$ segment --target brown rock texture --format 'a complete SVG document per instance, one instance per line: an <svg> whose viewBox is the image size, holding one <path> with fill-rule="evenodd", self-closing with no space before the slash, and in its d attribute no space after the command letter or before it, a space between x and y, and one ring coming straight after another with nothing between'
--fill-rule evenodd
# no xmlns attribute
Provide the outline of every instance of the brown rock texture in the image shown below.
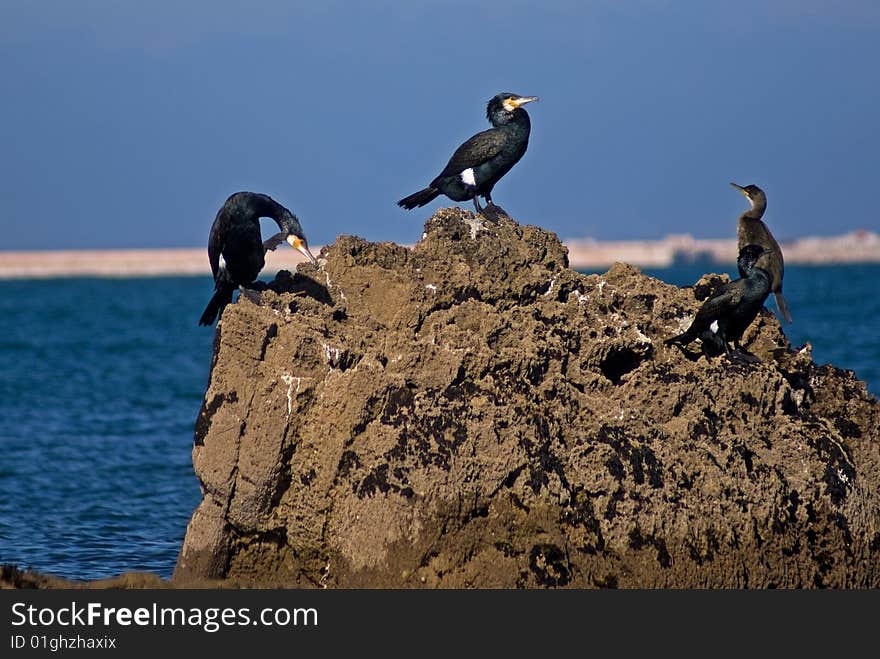
<svg viewBox="0 0 880 659"><path fill-rule="evenodd" d="M178 585L212 578L249 587L432 587L475 588L554 587L727 588L880 587L880 404L850 372L813 363L808 348L792 349L771 312L765 309L745 335L743 345L762 360L752 364L688 355L662 341L685 328L701 301L727 277L708 275L691 288L673 287L619 263L603 275L582 275L568 267L566 250L553 233L517 223L497 208L490 219L457 209L443 209L427 222L423 238L412 249L345 236L323 250L319 265L279 274L257 303L242 299L227 308L217 330L211 376L196 427L193 458L205 497L190 521L173 580Z"/></svg>
<svg viewBox="0 0 880 659"><path fill-rule="evenodd" d="M171 588L174 584L148 572L128 572L110 578L90 581L75 581L27 570L23 570L11 564L2 564L0 568L0 590L23 589L47 589L51 590L68 589L76 590L83 589L127 589L125 590Z"/></svg>

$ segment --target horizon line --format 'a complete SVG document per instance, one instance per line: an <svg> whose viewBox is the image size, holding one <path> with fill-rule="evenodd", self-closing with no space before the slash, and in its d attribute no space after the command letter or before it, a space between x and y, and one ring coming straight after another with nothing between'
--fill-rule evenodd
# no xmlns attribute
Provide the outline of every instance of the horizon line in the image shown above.
<svg viewBox="0 0 880 659"><path fill-rule="evenodd" d="M163 248L109 248L30 250L0 250L0 279L48 278L70 276L126 277L211 274L206 247L167 247ZM625 262L638 267L659 268L688 263L733 264L736 260L736 238L718 238L700 239L688 234L670 234L660 239L622 240L598 240L586 237L561 240L568 250L569 266L574 269L597 269L610 267L617 262ZM880 233L868 230L857 230L830 237L807 236L781 243L786 264L821 265L868 263L880 263ZM263 275L285 269L295 271L297 265L307 260L296 251L281 249L267 253ZM326 245L313 246L315 253L320 253Z"/></svg>

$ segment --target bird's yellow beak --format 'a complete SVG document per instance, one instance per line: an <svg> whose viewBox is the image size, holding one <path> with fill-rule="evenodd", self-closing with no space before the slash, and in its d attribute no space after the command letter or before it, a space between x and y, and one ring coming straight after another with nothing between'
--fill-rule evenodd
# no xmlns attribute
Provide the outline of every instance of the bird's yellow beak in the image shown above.
<svg viewBox="0 0 880 659"><path fill-rule="evenodd" d="M515 109L525 104L535 101L539 100L537 96L529 96L527 97L521 97L514 99L510 99L510 103Z"/></svg>
<svg viewBox="0 0 880 659"><path fill-rule="evenodd" d="M511 97L504 100L502 104L506 111L511 112L516 109L525 104L533 101L537 101L539 97L533 96L527 97Z"/></svg>
<svg viewBox="0 0 880 659"><path fill-rule="evenodd" d="M741 186L735 183L731 182L730 185L734 188L741 192L742 194L748 198L749 196L745 189Z"/></svg>
<svg viewBox="0 0 880 659"><path fill-rule="evenodd" d="M316 258L311 254L305 241L300 237L293 234L289 234L286 239L289 244L296 250L308 258L312 264L317 264Z"/></svg>

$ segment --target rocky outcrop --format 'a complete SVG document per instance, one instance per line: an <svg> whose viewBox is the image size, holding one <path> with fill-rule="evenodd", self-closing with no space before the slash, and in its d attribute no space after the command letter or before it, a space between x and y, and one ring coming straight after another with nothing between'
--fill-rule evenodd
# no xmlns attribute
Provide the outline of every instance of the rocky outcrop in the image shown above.
<svg viewBox="0 0 880 659"><path fill-rule="evenodd" d="M243 299L227 308L217 330L210 381L196 426L193 458L205 497L191 519L173 580L177 585L206 578L255 587L880 587L880 404L850 372L813 363L808 348L792 349L771 312L764 310L743 339L762 363L748 364L688 355L662 341L685 327L702 300L727 277L708 275L693 287L677 289L619 263L603 275L582 275L568 268L565 249L553 233L512 221L500 211L491 219L448 208L428 220L422 240L412 249L345 236L323 251L318 266L301 266L295 276L282 271L257 303Z"/></svg>
<svg viewBox="0 0 880 659"><path fill-rule="evenodd" d="M0 569L0 590L23 589L31 590L38 589L50 590L69 589L73 590L88 589L111 589L115 590L156 589L171 588L175 585L155 574L146 572L128 572L110 578L87 581L77 581L23 569L11 564L1 564Z"/></svg>

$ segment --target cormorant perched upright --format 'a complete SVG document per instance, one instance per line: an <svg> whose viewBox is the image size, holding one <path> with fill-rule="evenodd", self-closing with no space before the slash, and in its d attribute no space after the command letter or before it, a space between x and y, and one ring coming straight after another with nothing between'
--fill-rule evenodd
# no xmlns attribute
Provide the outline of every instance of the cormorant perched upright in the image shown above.
<svg viewBox="0 0 880 659"><path fill-rule="evenodd" d="M237 192L230 196L219 210L210 231L208 245L208 255L215 283L215 291L199 321L199 325L211 325L227 304L231 303L235 288L249 286L256 280L265 263L265 251L273 250L284 240L316 264L316 260L309 250L303 230L296 216L269 196L261 193ZM266 216L276 221L281 231L262 242L259 219Z"/></svg>
<svg viewBox="0 0 880 659"><path fill-rule="evenodd" d="M738 239L738 249L742 250L745 245L756 244L766 248L770 251L759 260L758 266L770 273L772 281L771 290L774 294L778 309L786 322L791 323L792 319L784 297L782 291L784 271L784 263L781 249L762 219L767 206L766 195L759 187L753 184L743 187L731 182L731 186L738 190L749 200L751 208L740 216L737 229ZM745 276L741 269L740 275Z"/></svg>
<svg viewBox="0 0 880 659"><path fill-rule="evenodd" d="M466 201L472 199L478 213L482 211L477 196L483 196L488 204L492 204L491 193L494 186L521 158L526 151L530 132L529 114L520 106L539 99L533 96L524 97L511 93L501 93L489 100L487 107L487 117L493 127L475 135L458 147L443 170L428 187L398 201L398 205L409 210L426 205L442 193L456 202Z"/></svg>
<svg viewBox="0 0 880 659"><path fill-rule="evenodd" d="M684 346L696 339L700 339L705 354L713 356L723 353L731 355L729 342L733 341L735 350L741 353L739 342L744 332L758 314L771 290L771 274L757 264L771 252L766 247L750 243L741 249L738 258L738 267L743 276L722 286L703 303L686 332L666 340L666 344L676 343Z"/></svg>

